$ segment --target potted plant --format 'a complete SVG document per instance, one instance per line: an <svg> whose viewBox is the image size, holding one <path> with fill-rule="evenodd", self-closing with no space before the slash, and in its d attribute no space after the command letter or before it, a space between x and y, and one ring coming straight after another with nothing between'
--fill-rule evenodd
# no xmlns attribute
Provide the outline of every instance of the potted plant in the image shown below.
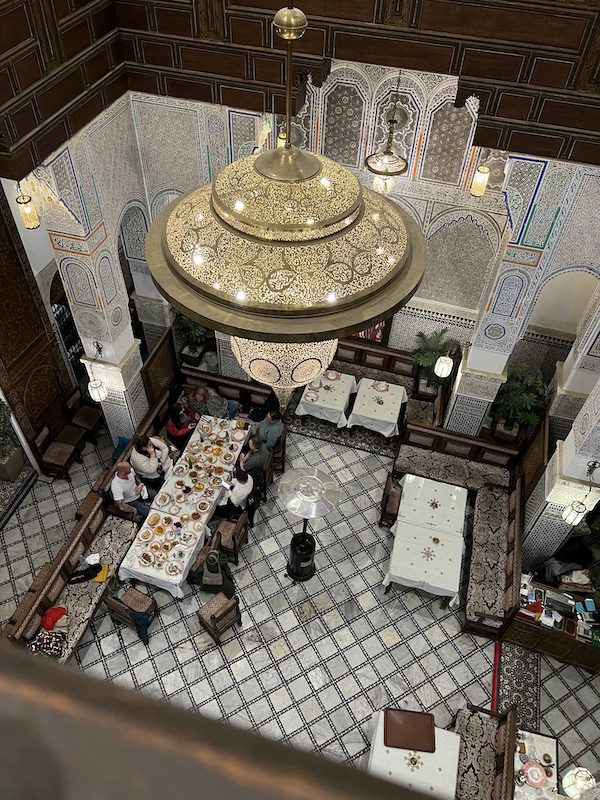
<svg viewBox="0 0 600 800"><path fill-rule="evenodd" d="M418 366L417 383L417 394L436 397L441 380L434 374L434 367L439 357L447 354L451 340L446 340L447 328L442 328L429 335L419 331L416 336L417 346L412 353L413 359Z"/></svg>
<svg viewBox="0 0 600 800"><path fill-rule="evenodd" d="M493 433L496 438L506 441L514 442L522 431L534 427L540 420L549 406L551 398L551 391L544 381L540 370L535 370L524 364L515 364L509 371L507 380L500 388L491 408L491 415L494 421Z"/></svg>
<svg viewBox="0 0 600 800"><path fill-rule="evenodd" d="M23 451L19 445L11 423L11 412L9 407L4 401L0 400L0 480L10 482L15 481L23 468Z"/></svg>
<svg viewBox="0 0 600 800"><path fill-rule="evenodd" d="M181 351L182 359L188 364L195 367L199 366L201 362L208 333L208 329L202 326L198 323L178 313L175 319L174 324L175 330L181 337L186 344Z"/></svg>

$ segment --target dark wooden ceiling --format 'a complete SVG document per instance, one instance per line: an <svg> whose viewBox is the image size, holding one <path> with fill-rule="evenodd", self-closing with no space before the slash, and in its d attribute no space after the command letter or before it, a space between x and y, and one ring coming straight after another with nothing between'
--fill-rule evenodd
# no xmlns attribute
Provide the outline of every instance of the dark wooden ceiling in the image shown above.
<svg viewBox="0 0 600 800"><path fill-rule="evenodd" d="M20 178L128 89L200 100L256 110L283 108L283 55L279 42L274 42L270 22L280 0L73 0L0 0L0 175ZM474 93L481 102L476 144L536 155L600 164L600 0L320 0L301 2L311 25L299 48L297 74L311 72L317 85L326 77L330 58L335 58L460 75L459 102Z"/></svg>

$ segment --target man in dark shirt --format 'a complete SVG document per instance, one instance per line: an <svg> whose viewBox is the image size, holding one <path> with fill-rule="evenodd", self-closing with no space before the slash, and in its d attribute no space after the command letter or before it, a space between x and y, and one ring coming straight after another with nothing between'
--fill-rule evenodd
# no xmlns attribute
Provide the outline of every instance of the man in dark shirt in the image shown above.
<svg viewBox="0 0 600 800"><path fill-rule="evenodd" d="M256 435L249 439L249 449L247 453L241 455L240 460L240 466L255 479L262 480L265 463L269 454L266 446L264 446L260 436Z"/></svg>

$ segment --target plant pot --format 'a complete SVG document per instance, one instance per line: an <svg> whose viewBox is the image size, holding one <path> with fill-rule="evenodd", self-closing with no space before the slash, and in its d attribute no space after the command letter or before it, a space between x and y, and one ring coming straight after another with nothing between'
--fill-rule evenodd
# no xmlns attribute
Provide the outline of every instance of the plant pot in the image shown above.
<svg viewBox="0 0 600 800"><path fill-rule="evenodd" d="M514 423L512 427L507 427L504 420L501 419L496 422L493 433L494 437L500 440L513 443L517 440L520 430L518 423Z"/></svg>
<svg viewBox="0 0 600 800"><path fill-rule="evenodd" d="M0 460L0 480L8 482L14 482L22 470L24 463L23 452L21 447L16 446L4 461Z"/></svg>
<svg viewBox="0 0 600 800"><path fill-rule="evenodd" d="M193 367L197 367L200 365L204 351L203 347L192 350L187 345L181 350L182 361L189 365Z"/></svg>
<svg viewBox="0 0 600 800"><path fill-rule="evenodd" d="M437 396L438 388L436 384L430 384L426 375L421 371L418 376L418 380L417 389L419 395L434 398Z"/></svg>

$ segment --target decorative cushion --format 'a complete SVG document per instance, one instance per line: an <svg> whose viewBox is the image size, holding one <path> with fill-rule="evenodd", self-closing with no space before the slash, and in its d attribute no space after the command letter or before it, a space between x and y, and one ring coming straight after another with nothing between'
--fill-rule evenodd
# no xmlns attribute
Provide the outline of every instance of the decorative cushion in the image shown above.
<svg viewBox="0 0 600 800"><path fill-rule="evenodd" d="M497 721L492 717L467 709L460 709L457 714L455 731L460 737L459 761L456 796L457 800L490 800L494 783L496 770L496 754L495 743L497 727Z"/></svg>
<svg viewBox="0 0 600 800"><path fill-rule="evenodd" d="M59 468L64 468L75 453L75 447L72 445L56 442L51 442L42 455L42 459L45 464Z"/></svg>
<svg viewBox="0 0 600 800"><path fill-rule="evenodd" d="M210 600L199 608L197 613L205 622L210 623L212 616L219 614L229 606L233 609L235 609L235 605L234 601L227 598L224 593L220 592L214 595Z"/></svg>
<svg viewBox="0 0 600 800"><path fill-rule="evenodd" d="M147 595L133 588L128 588L121 598L121 602L133 610L142 613L149 613L149 612L153 605L153 599Z"/></svg>
<svg viewBox="0 0 600 800"><path fill-rule="evenodd" d="M93 429L103 417L103 415L100 409L89 406L81 406L74 415L72 421L75 425L89 431Z"/></svg>

